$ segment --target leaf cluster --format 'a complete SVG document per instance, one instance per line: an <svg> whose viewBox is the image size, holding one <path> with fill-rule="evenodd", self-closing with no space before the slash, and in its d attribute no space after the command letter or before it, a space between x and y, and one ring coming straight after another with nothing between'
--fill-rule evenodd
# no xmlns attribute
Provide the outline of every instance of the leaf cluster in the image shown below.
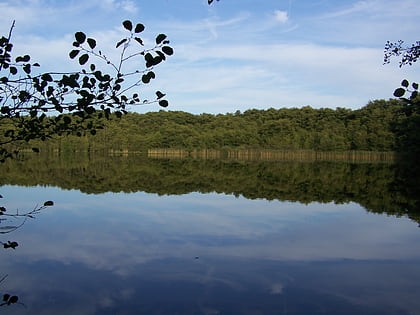
<svg viewBox="0 0 420 315"><path fill-rule="evenodd" d="M420 56L420 41L417 41L410 46L404 46L404 40L400 40L396 42L392 42L388 41L385 45L384 54L384 64L390 63L392 57L402 57L399 63L399 67L406 65L411 65L416 62L417 62Z"/></svg>
<svg viewBox="0 0 420 315"><path fill-rule="evenodd" d="M0 306L8 305L9 306L18 302L18 296L14 295L6 294L4 294L2 298L2 304L1 302Z"/></svg>
<svg viewBox="0 0 420 315"><path fill-rule="evenodd" d="M98 48L97 41L80 31L74 34L73 48L69 53L69 57L77 61L81 69L75 72L34 72L35 67L39 67L39 63L31 63L31 56L27 54L13 58L12 53L13 45L9 37L0 38L0 124L6 124L10 126L0 137L0 154L3 158L12 156L11 152L4 148L5 143L26 142L36 139L45 140L55 135L74 134L80 137L87 132L95 135L101 124L95 124L92 119L94 115L108 119L112 112L119 116L127 113L127 106L156 103L163 107L169 106L164 93L157 91L154 99L150 100L140 97L138 92L131 92L151 82L156 76L153 69L174 53L166 34L158 34L152 47L146 48L140 34L146 29L142 23L134 24L127 19L122 24L128 35L117 42L116 47L120 52L118 60L112 60ZM125 70L125 65L131 60L143 66L136 69ZM51 119L50 113L59 114Z"/></svg>
<svg viewBox="0 0 420 315"><path fill-rule="evenodd" d="M394 92L394 96L400 98L406 102L408 104L416 102L416 98L417 99L419 95L418 91L419 87L419 84L415 82L410 83L408 80L404 79L401 83L401 87L396 89ZM405 94L409 94L408 98L403 96L407 95Z"/></svg>

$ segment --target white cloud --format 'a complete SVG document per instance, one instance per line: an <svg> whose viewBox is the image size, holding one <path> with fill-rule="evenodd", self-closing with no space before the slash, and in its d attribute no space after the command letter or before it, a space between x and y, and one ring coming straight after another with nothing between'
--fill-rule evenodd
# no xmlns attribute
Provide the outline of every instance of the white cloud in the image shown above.
<svg viewBox="0 0 420 315"><path fill-rule="evenodd" d="M102 0L98 3L104 8L110 10L122 10L130 13L134 13L138 11L138 7L136 5L134 1L128 0L120 0L122 1L116 0Z"/></svg>
<svg viewBox="0 0 420 315"><path fill-rule="evenodd" d="M13 2L9 2L0 3L1 18L0 18L1 24L7 24L5 25L1 25L1 30L4 34L5 30L4 27L9 27L14 19L16 22L17 26L22 27L32 25L35 23L39 23L43 21L48 21L51 16L57 16L57 12L56 9L49 7L44 7L40 6L35 2L31 2L23 4L21 1Z"/></svg>
<svg viewBox="0 0 420 315"><path fill-rule="evenodd" d="M168 36L176 53L156 69L157 77L150 87L140 88L142 92L153 93L157 88L166 92L172 109L196 112L231 112L237 109L244 110L251 107L282 106L346 107L359 108L372 99L392 97L392 92L404 77L412 81L417 79L419 74L418 67L408 67L401 69L394 65L382 66L383 44L388 40L399 39L400 33L408 43L416 33L417 22L403 15L412 16L415 11L415 0L400 1L398 8L389 7L389 0L380 1L376 0L353 1L350 5L338 4L305 17L295 7L293 18L295 26L290 24L291 0L287 10L240 11L218 13L214 8L211 15L193 16L173 16L167 19L146 15L149 20L144 21L147 30L142 37L145 42L154 42L154 35L164 31ZM0 2L0 9L8 14L0 16L3 35L7 32L9 22L3 18L21 13L14 35L15 51L27 52L43 65L42 71L78 65L68 59L74 32L80 30L97 39L99 48L108 55L116 53L115 44L122 35L120 20L138 9L132 0L116 0L79 2L51 7L50 1L42 0L36 1L21 0ZM94 8L98 14L91 19L85 19ZM55 23L64 16L69 17L68 23ZM141 8L142 13L150 9L149 5ZM57 25L50 32L49 25ZM153 106L144 109L153 110Z"/></svg>
<svg viewBox="0 0 420 315"><path fill-rule="evenodd" d="M289 18L287 11L277 10L274 11L275 20L281 23L284 23L288 22Z"/></svg>
<svg viewBox="0 0 420 315"><path fill-rule="evenodd" d="M364 15L369 15L373 17L387 18L394 17L399 17L418 16L418 1L414 0L410 0L400 1L397 6L393 0L366 0L353 3L349 6L328 13L323 17L328 17L330 18L361 14Z"/></svg>
<svg viewBox="0 0 420 315"><path fill-rule="evenodd" d="M344 8L327 14L325 17L329 17L330 18L335 17L339 17L357 13L368 11L372 11L375 7L374 3L371 1L360 1L353 4L349 7Z"/></svg>
<svg viewBox="0 0 420 315"><path fill-rule="evenodd" d="M281 283L276 283L272 285L270 289L270 294L276 295L281 294L283 293L284 287Z"/></svg>
<svg viewBox="0 0 420 315"><path fill-rule="evenodd" d="M156 83L164 85L163 89L167 92L171 101L171 109L195 112L233 112L238 109L243 110L251 107L262 108L269 106L299 106L309 105L316 107L341 107L360 108L372 99L392 97L392 91L398 86L402 76L411 76L414 80L416 68L400 69L396 67L382 65L382 49L327 46L323 45L294 43L288 44L252 44L232 45L227 43L222 45L197 46L192 44L176 50L177 64L164 65Z"/></svg>

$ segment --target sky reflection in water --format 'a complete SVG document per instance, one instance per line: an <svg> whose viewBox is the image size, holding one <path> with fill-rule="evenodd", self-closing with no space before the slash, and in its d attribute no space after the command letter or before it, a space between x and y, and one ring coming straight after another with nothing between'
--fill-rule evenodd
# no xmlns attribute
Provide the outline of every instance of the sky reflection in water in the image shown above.
<svg viewBox="0 0 420 315"><path fill-rule="evenodd" d="M179 196L161 196L145 193L88 195L56 188L3 186L0 190L8 209L27 209L50 199L54 200L55 206L47 210L8 237L20 243L15 252L2 252L1 271L10 275L1 285L0 289L18 295L27 308L16 305L6 311L21 313L52 313L88 314L143 313L215 314L221 313L304 314L330 313L339 314L387 314L417 312L420 308L417 297L420 292L420 234L416 223L405 218L398 218L368 213L358 205L353 203L340 205L315 203L305 205L298 203L247 199L218 194L203 194L195 193Z"/></svg>

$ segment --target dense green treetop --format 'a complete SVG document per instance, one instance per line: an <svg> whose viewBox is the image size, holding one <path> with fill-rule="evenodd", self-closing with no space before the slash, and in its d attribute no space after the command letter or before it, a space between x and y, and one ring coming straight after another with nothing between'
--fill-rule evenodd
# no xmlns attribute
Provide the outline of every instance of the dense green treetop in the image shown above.
<svg viewBox="0 0 420 315"><path fill-rule="evenodd" d="M168 111L150 112L145 114L129 113L120 118L112 115L110 120L99 122L105 126L94 135L87 135L83 137L67 136L57 137L44 143L30 143L27 147L38 146L41 150L82 151L123 150L134 151L144 151L151 148L214 149L270 149L293 150L341 151L354 150L377 151L397 151L410 152L418 150L419 143L409 142L404 130L406 118L403 112L404 101L393 99L390 100L378 100L370 102L361 109L354 110L342 108L331 109L327 108L315 109L310 107L270 109L262 110L252 109L242 112L223 114L204 114L196 115L179 111Z"/></svg>

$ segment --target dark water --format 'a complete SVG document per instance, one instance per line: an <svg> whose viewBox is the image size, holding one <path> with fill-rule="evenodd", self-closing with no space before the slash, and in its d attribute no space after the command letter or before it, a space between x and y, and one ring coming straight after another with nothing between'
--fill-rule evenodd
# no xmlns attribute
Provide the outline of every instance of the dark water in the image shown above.
<svg viewBox="0 0 420 315"><path fill-rule="evenodd" d="M270 163L219 161L151 161L134 164L135 160L125 159L105 163L94 159L80 163L47 161L44 172L41 160L3 167L2 202L10 212L27 210L50 199L56 203L12 233L0 235L2 243L12 239L20 244L16 249L0 249L0 279L7 275L0 284L0 292L18 296L18 303L1 306L0 311L6 314L420 314L420 236L415 205L411 192L398 189L400 171L393 165L373 165ZM7 226L16 225L22 220L8 220ZM394 216L404 212L409 216Z"/></svg>

